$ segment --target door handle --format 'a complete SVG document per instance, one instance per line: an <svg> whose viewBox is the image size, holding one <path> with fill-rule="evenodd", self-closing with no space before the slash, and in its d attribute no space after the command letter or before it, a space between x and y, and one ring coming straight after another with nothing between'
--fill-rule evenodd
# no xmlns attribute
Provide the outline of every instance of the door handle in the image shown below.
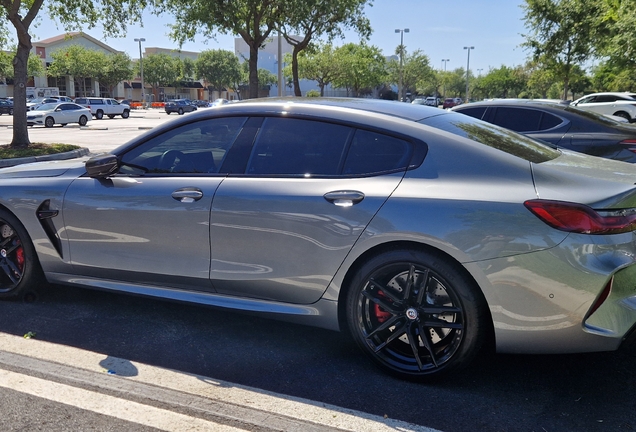
<svg viewBox="0 0 636 432"><path fill-rule="evenodd" d="M362 201L365 197L364 193L357 191L336 191L332 192L329 192L323 195L324 198L331 203L337 206L344 207L349 207Z"/></svg>
<svg viewBox="0 0 636 432"><path fill-rule="evenodd" d="M190 203L198 200L203 197L203 192L197 188L182 188L184 189L179 189L175 191L171 195L174 199L183 203Z"/></svg>

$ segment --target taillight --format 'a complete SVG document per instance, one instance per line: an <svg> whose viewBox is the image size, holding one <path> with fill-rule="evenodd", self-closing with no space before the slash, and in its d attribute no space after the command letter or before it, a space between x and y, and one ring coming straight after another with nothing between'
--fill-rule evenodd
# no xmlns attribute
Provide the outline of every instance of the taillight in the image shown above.
<svg viewBox="0 0 636 432"><path fill-rule="evenodd" d="M636 140L634 139L628 139L621 141L619 144L624 146L627 147L626 149L632 152L636 153Z"/></svg>
<svg viewBox="0 0 636 432"><path fill-rule="evenodd" d="M628 232L636 230L636 209L629 209L598 212L585 205L567 202L546 200L530 200L523 203L528 209L545 223L559 230L570 232L590 234L615 234Z"/></svg>

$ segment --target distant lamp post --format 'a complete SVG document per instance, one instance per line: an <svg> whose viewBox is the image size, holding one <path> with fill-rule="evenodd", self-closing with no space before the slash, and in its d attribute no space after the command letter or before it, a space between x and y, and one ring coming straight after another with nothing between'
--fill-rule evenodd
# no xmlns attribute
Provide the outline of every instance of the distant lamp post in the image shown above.
<svg viewBox="0 0 636 432"><path fill-rule="evenodd" d="M465 102L468 102L469 98L469 71L470 51L472 49L474 49L474 46L465 46L464 49L467 50L467 59L466 80L466 91Z"/></svg>
<svg viewBox="0 0 636 432"><path fill-rule="evenodd" d="M451 59L444 59L440 60L442 61L444 69L444 72L446 72L447 68L447 62L451 61L449 60ZM441 97L445 98L445 85L446 77L444 76L443 92L443 96Z"/></svg>
<svg viewBox="0 0 636 432"><path fill-rule="evenodd" d="M404 51L403 42L403 33L409 33L409 28L404 29L395 29L395 33L400 33L401 37L400 48L400 66L399 75L398 96L398 100L402 102L403 84L403 55Z"/></svg>
<svg viewBox="0 0 636 432"><path fill-rule="evenodd" d="M141 100L144 107L146 106L145 95L144 81L143 68L143 63L142 52L141 43L146 41L145 38L135 38L134 41L139 43L139 57L140 67L141 89Z"/></svg>
<svg viewBox="0 0 636 432"><path fill-rule="evenodd" d="M478 73L478 76L481 76L481 71L483 71L483 68L479 68L477 69Z"/></svg>

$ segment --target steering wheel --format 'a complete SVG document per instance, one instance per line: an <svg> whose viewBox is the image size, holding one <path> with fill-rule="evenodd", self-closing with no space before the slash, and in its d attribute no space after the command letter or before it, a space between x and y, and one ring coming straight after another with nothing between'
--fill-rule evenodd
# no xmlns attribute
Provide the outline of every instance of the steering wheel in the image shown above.
<svg viewBox="0 0 636 432"><path fill-rule="evenodd" d="M158 165L158 169L162 171L164 170L170 172L174 166L177 159L181 159L185 156L181 151L175 150L168 150L162 154L159 160Z"/></svg>

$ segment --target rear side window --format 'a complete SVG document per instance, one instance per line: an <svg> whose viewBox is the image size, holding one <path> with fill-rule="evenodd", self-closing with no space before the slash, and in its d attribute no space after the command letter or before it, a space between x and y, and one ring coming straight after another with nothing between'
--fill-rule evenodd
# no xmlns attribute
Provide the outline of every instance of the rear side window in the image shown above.
<svg viewBox="0 0 636 432"><path fill-rule="evenodd" d="M343 171L344 175L359 175L368 174L405 169L410 161L411 151L410 153L411 146L407 141L377 133L362 130L358 130L355 135L348 152Z"/></svg>
<svg viewBox="0 0 636 432"><path fill-rule="evenodd" d="M343 175L348 176L370 175L388 171L405 170L410 161L413 147L411 143L394 137L375 132L360 130L347 126L311 120L284 118L266 118L258 135L245 173L252 175L289 175L306 177Z"/></svg>
<svg viewBox="0 0 636 432"><path fill-rule="evenodd" d="M253 149L252 154L248 163L247 174L297 175L335 175L339 173L340 163L343 158L345 149L352 133L352 128L334 124L299 119L279 118L267 118L264 122Z"/></svg>
<svg viewBox="0 0 636 432"><path fill-rule="evenodd" d="M496 110L491 122L499 126L518 132L526 132L539 130L542 115L541 111L512 107L498 107Z"/></svg>
<svg viewBox="0 0 636 432"><path fill-rule="evenodd" d="M104 104L104 101L101 99L90 99L90 104L93 105Z"/></svg>

